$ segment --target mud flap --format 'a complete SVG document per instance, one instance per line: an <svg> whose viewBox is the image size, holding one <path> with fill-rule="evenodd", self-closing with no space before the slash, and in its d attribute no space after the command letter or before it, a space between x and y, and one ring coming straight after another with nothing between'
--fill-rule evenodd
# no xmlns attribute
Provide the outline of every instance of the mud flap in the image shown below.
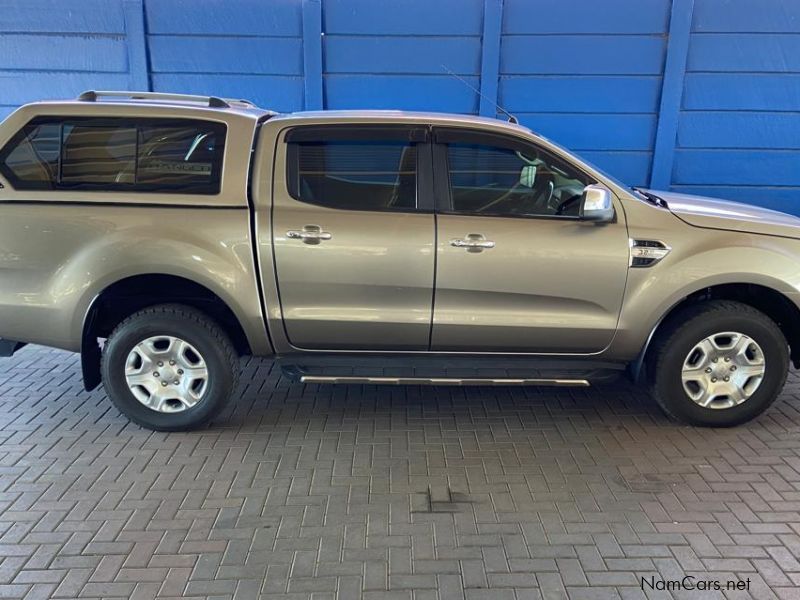
<svg viewBox="0 0 800 600"><path fill-rule="evenodd" d="M81 362L84 387L86 391L92 391L100 385L101 381L100 360L101 362L101 349L96 339L90 340L85 339L81 349Z"/></svg>
<svg viewBox="0 0 800 600"><path fill-rule="evenodd" d="M87 392L93 390L99 386L101 382L101 348L98 340L94 332L94 328L97 311L92 308L87 316L87 319L85 323L81 343L81 362L84 387Z"/></svg>
<svg viewBox="0 0 800 600"><path fill-rule="evenodd" d="M0 338L0 357L10 357L17 351L26 345L26 343L12 340L7 340Z"/></svg>

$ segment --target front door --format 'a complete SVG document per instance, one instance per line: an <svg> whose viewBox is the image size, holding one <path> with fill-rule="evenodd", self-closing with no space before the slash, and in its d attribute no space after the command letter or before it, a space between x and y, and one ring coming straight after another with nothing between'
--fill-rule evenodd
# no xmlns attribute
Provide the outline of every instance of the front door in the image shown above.
<svg viewBox="0 0 800 600"><path fill-rule="evenodd" d="M286 134L276 164L272 220L274 251L281 308L286 334L292 346L304 349L354 350L428 350L430 332L435 254L435 222L432 208L430 148L427 129L402 126L308 126L292 129Z"/></svg>
<svg viewBox="0 0 800 600"><path fill-rule="evenodd" d="M617 202L615 222L600 224L580 220L578 213L583 186L595 182L579 169L543 149L522 139L454 128L436 131L436 184L438 203L436 286L431 349L441 351L551 353L595 353L605 348L614 336L622 302L628 267L628 238L623 214Z"/></svg>

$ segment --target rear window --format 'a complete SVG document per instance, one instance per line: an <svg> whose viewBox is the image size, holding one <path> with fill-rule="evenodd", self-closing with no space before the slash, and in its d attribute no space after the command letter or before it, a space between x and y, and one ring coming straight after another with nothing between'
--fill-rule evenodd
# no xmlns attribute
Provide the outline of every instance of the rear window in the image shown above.
<svg viewBox="0 0 800 600"><path fill-rule="evenodd" d="M73 189L202 194L219 194L226 128L224 124L197 120L135 119L116 120L102 119L37 119L25 126L0 153L0 170L15 188L20 190Z"/></svg>

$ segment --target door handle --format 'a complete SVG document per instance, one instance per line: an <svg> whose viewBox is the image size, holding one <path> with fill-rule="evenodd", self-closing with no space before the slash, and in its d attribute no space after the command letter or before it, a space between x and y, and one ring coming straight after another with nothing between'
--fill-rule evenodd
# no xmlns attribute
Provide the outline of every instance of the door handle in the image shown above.
<svg viewBox="0 0 800 600"><path fill-rule="evenodd" d="M486 240L482 234L469 234L463 239L455 238L450 240L450 245L459 248L466 248L468 252L480 252L486 249L490 249L495 247L495 242L490 240Z"/></svg>
<svg viewBox="0 0 800 600"><path fill-rule="evenodd" d="M325 241L333 238L330 232L323 231L321 227L317 225L305 225L302 230L288 230L286 233L287 238L292 239L298 239L308 244L317 244L321 241Z"/></svg>
<svg viewBox="0 0 800 600"><path fill-rule="evenodd" d="M495 243L493 241L485 240L474 240L456 239L452 239L450 243L453 247L468 248L490 249L495 247Z"/></svg>

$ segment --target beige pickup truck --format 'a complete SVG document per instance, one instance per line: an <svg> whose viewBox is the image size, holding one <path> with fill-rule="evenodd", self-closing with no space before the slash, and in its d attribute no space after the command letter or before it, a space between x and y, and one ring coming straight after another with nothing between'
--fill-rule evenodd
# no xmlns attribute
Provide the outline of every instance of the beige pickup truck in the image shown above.
<svg viewBox="0 0 800 600"><path fill-rule="evenodd" d="M86 92L74 101L40 102L17 109L0 127L0 347L7 356L27 342L80 352L87 391L102 383L114 404L135 423L158 430L190 429L206 423L232 398L241 355L272 356L287 376L307 384L590 385L624 372L649 385L654 398L670 416L696 425L731 426L755 417L770 405L783 387L790 362L800 363L800 218L740 204L629 188L554 143L517 124L471 116L383 111L342 111L275 114L241 100L136 92Z"/></svg>

